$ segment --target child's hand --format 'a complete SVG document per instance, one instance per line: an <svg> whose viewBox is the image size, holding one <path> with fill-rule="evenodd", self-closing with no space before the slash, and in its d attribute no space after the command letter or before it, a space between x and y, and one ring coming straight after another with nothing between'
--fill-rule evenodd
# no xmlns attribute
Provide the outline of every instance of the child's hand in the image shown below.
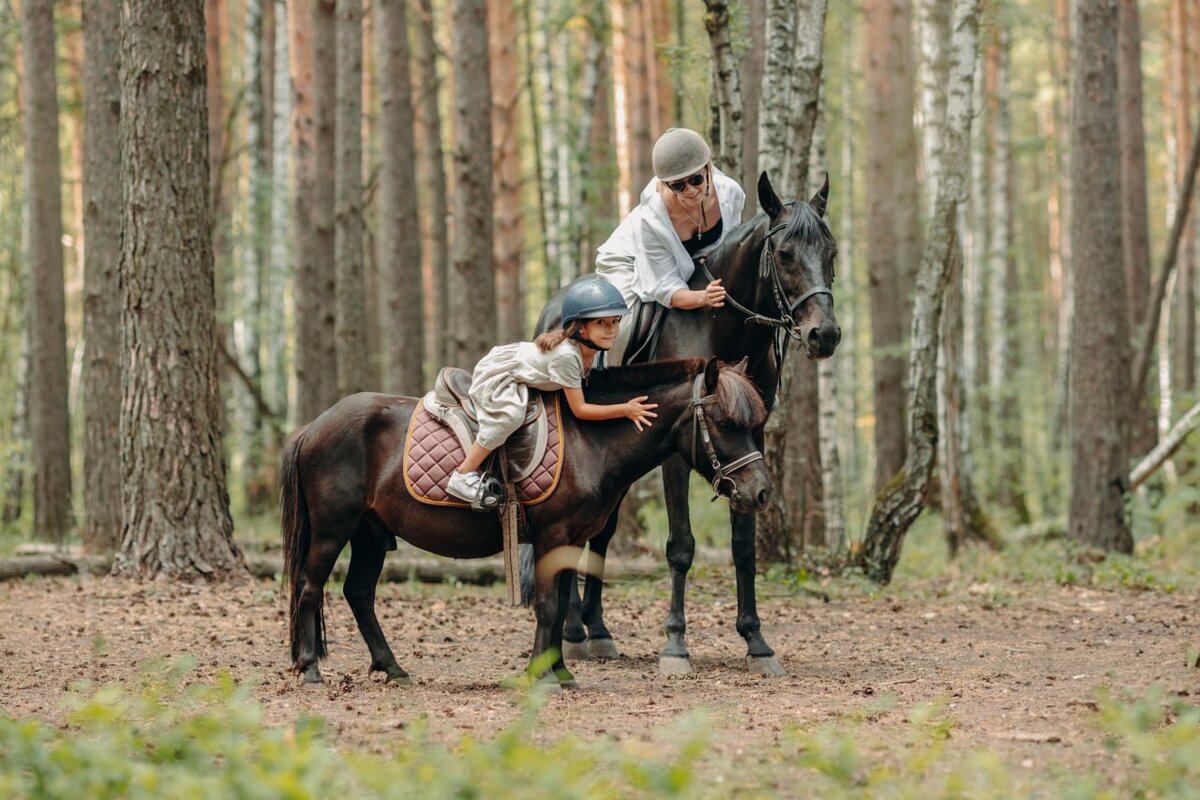
<svg viewBox="0 0 1200 800"><path fill-rule="evenodd" d="M655 403L647 403L648 396L638 396L624 404L624 415L634 423L638 431L642 431L644 426L649 428L652 424L651 419L658 415L651 410L659 406Z"/></svg>

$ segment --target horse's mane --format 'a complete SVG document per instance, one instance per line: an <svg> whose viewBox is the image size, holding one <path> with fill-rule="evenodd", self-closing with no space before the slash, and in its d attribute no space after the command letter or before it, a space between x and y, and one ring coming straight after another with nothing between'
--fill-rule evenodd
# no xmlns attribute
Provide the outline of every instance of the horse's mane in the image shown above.
<svg viewBox="0 0 1200 800"><path fill-rule="evenodd" d="M787 232L784 238L789 239L796 236L806 241L817 239L833 244L834 238L826 223L816 212L809 203L792 200L785 203L785 207L796 209L796 213L792 214ZM733 228L712 251L708 257L709 265L721 268L729 254L740 250L752 235L764 236L769 220L765 212L760 211L752 217Z"/></svg>
<svg viewBox="0 0 1200 800"><path fill-rule="evenodd" d="M707 361L703 358L685 358L650 362L591 371L586 388L587 400L594 403L617 403L629 400L632 392L650 394L650 401L655 401L651 389L688 382L704 371ZM731 422L740 427L755 428L765 423L767 416L766 407L752 381L743 374L723 365L719 374L716 394L719 411Z"/></svg>

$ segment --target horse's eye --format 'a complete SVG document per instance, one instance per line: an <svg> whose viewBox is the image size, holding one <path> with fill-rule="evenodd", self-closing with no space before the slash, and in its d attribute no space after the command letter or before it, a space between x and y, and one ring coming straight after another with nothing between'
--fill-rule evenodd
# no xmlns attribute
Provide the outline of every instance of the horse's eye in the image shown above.
<svg viewBox="0 0 1200 800"><path fill-rule="evenodd" d="M731 425L728 421L724 420L719 420L715 423L717 428L722 431L728 431L732 429Z"/></svg>

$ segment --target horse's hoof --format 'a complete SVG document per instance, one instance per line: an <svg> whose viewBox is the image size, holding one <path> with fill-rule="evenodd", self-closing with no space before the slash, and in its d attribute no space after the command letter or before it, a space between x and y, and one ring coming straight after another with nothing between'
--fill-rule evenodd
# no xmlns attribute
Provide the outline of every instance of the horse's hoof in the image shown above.
<svg viewBox="0 0 1200 800"><path fill-rule="evenodd" d="M399 686L404 686L411 685L413 682L410 676L403 670L401 669L397 671L388 670L385 683L392 684Z"/></svg>
<svg viewBox="0 0 1200 800"><path fill-rule="evenodd" d="M302 683L310 685L319 685L325 683L321 674L315 667L304 671L301 673Z"/></svg>
<svg viewBox="0 0 1200 800"><path fill-rule="evenodd" d="M558 694L563 691L564 685L557 677L552 674L541 676L535 683L536 687L547 694Z"/></svg>
<svg viewBox="0 0 1200 800"><path fill-rule="evenodd" d="M748 669L750 673L770 676L785 676L787 673L774 656L751 656L747 655L746 660Z"/></svg>
<svg viewBox="0 0 1200 800"><path fill-rule="evenodd" d="M694 671L689 657L685 656L674 656L660 655L659 660L659 673L665 675L675 675L692 674Z"/></svg>
<svg viewBox="0 0 1200 800"><path fill-rule="evenodd" d="M578 684L573 678L568 680L558 682L561 690L569 690L573 691L578 689Z"/></svg>
<svg viewBox="0 0 1200 800"><path fill-rule="evenodd" d="M605 638L591 639L587 639L587 658L594 660L611 660L620 658L621 654L610 636Z"/></svg>
<svg viewBox="0 0 1200 800"><path fill-rule="evenodd" d="M590 655L587 641L576 642L572 642L564 640L562 646L562 655L565 660L574 661L578 661L587 660Z"/></svg>

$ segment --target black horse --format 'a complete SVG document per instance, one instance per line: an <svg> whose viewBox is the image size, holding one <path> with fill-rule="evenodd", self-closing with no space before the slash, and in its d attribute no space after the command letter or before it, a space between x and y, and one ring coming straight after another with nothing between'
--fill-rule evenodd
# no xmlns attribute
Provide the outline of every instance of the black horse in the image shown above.
<svg viewBox="0 0 1200 800"><path fill-rule="evenodd" d="M842 336L833 311L832 288L837 244L823 219L829 194L828 179L810 201L781 202L764 172L757 184L761 213L731 230L718 247L706 256L690 281L690 288L700 289L715 277L722 279L728 295L724 309L667 310L655 357L715 357L728 362L748 359L750 376L771 409L775 405L781 369L791 339L798 342L811 360L831 357ZM667 642L660 654L660 671L671 673L692 671L685 640L684 594L687 574L694 560L695 540L690 526L687 463L671 458L662 467L669 526L666 553L672 576L672 602L666 625ZM761 633L755 598L755 516L731 508L731 549L736 572L738 609L736 627L748 644L747 663L751 671L766 674L784 674ZM582 603L574 586L564 634L568 657L615 657L618 653L603 619L601 576L587 576ZM563 288L551 298L538 320L539 333L559 325ZM616 528L617 517L615 510L590 547L602 559ZM761 428L755 433L760 449L763 441Z"/></svg>
<svg viewBox="0 0 1200 800"><path fill-rule="evenodd" d="M347 542L353 547L344 592L371 655L370 671L383 671L389 680L408 680L385 639L374 609L375 592L385 555L399 537L429 552L457 558L479 558L502 550L502 530L496 515L423 504L410 496L404 481L404 449L410 419L420 399L361 392L343 399L290 437L281 456L282 534L286 576L291 583L290 638L293 667L308 682L322 682L317 660L325 653L323 607L325 582ZM763 507L770 498L770 480L752 433L766 418L766 408L745 373L745 365L719 368L716 360L696 358L646 364L605 371L590 378L587 395L590 402L622 402L632 395L650 395L658 405L655 424L640 433L625 420L580 423L569 414L563 416L564 461L557 488L547 501L527 508L527 531L538 560L535 607L537 624L531 663L552 647L561 653L563 620L577 556L577 549L599 533L632 483L671 456L720 485L734 507L748 515ZM572 687L575 683L560 658L542 677ZM576 552L575 558L551 556Z"/></svg>

